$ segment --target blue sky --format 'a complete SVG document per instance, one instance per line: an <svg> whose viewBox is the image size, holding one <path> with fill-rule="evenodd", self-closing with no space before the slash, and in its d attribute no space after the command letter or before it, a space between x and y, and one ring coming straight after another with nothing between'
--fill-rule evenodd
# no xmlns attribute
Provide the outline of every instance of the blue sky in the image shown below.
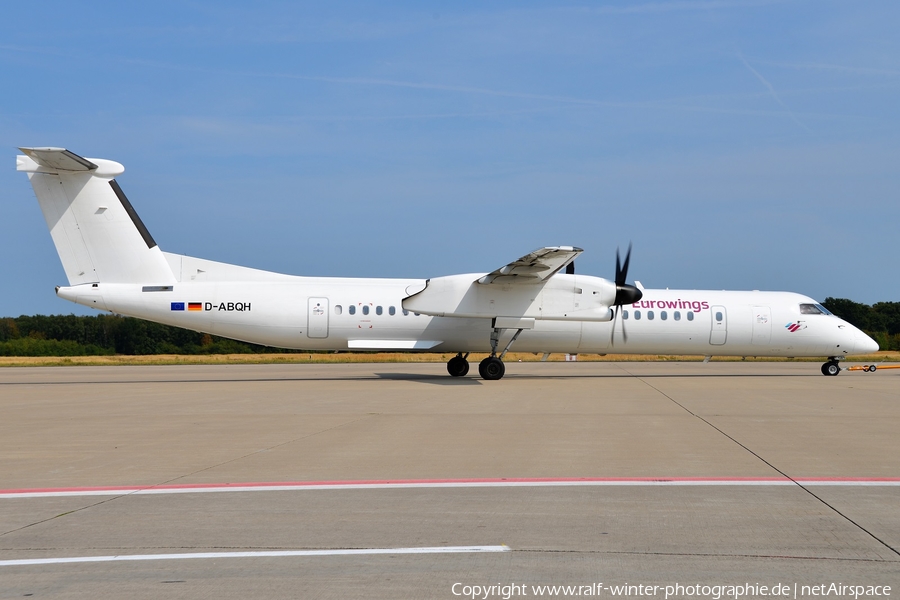
<svg viewBox="0 0 900 600"><path fill-rule="evenodd" d="M616 247L635 243L630 275L648 287L788 290L867 302L900 301L896 237L900 220L900 4L893 2L706 0L577 3L499 2L482 3L112 2L10 3L0 24L0 160L0 254L0 316L90 312L55 297L53 287L67 282L27 179L13 167L16 146L62 146L84 156L116 160L127 167L118 181L163 250L300 275L425 277L490 270L546 244L584 247L577 271L612 278Z"/></svg>

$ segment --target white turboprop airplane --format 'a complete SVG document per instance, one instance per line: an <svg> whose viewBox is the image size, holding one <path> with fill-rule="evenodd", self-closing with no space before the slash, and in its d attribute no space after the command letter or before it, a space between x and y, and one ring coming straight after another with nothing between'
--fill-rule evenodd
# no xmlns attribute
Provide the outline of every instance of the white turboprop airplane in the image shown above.
<svg viewBox="0 0 900 600"><path fill-rule="evenodd" d="M468 353L492 351L479 365L479 374L486 380L499 380L506 372L502 358L514 343L517 350L534 352L664 354L715 356L826 356L821 373L836 376L841 370L838 361L850 354L878 351L877 343L855 327L833 315L812 298L789 292L673 290L655 290L625 283L631 250L620 267L618 252L615 281L574 273L574 260L583 250L568 246L542 248L489 273L454 275L424 280L298 277L161 252L114 178L125 171L121 164L103 159L87 159L60 148L21 148L16 168L29 176L70 284L56 289L57 296L92 308L258 344L291 349L426 351L456 354L446 363L449 374L458 377L468 374Z"/></svg>

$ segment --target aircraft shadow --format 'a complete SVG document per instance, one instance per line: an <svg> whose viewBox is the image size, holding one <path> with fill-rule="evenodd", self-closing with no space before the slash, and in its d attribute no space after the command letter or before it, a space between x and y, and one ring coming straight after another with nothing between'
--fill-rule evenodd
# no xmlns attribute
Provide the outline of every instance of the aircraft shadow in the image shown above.
<svg viewBox="0 0 900 600"><path fill-rule="evenodd" d="M427 383L439 385L481 385L483 380L476 377L452 377L448 375L428 375L404 373L374 373L380 379L395 381L413 381L421 383Z"/></svg>
<svg viewBox="0 0 900 600"><path fill-rule="evenodd" d="M632 379L670 379L683 378L687 379L698 378L786 378L823 377L818 372L808 374L640 374L581 374L559 375L523 374L506 374L502 380L520 380L531 379L538 380L609 379L623 378ZM453 378L446 375L427 375L404 373L376 373L375 375L380 379L403 381L412 381L454 385L468 382L481 384L485 382L479 377L465 376L466 377ZM347 378L348 382L354 378Z"/></svg>

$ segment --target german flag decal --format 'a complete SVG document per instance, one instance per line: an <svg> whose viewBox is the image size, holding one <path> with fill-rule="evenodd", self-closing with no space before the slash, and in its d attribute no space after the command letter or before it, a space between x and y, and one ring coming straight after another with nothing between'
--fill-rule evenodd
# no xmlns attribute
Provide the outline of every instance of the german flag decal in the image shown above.
<svg viewBox="0 0 900 600"><path fill-rule="evenodd" d="M198 302L192 302L188 303L188 310L191 311L201 311L203 310L202 303Z"/></svg>

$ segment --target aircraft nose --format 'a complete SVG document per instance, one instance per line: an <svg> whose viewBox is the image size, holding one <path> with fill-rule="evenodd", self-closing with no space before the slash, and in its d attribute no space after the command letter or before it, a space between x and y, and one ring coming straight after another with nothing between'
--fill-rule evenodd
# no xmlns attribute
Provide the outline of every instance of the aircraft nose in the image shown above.
<svg viewBox="0 0 900 600"><path fill-rule="evenodd" d="M879 344L873 339L871 337L860 331L857 335L856 340L856 353L871 353L878 352L880 349Z"/></svg>

